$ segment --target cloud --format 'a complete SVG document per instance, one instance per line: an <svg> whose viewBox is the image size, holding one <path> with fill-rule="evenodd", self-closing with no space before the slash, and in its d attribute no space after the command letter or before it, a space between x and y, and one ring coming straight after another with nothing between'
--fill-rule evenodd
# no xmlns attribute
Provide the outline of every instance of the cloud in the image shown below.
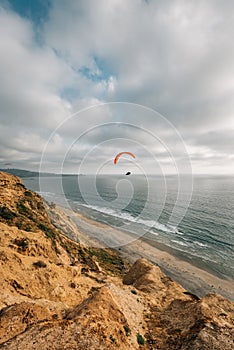
<svg viewBox="0 0 234 350"><path fill-rule="evenodd" d="M72 77L71 73L66 65L56 57L52 50L47 47L40 47L34 42L32 24L28 21L24 20L17 15L7 10L1 9L0 16L0 27L2 39L0 43L1 56L0 59L1 89L0 93L1 113L0 117L2 122L9 123L14 127L14 123L24 126L32 126L51 127L54 122L63 118L68 103L59 97L58 90L61 83L66 85Z"/></svg>
<svg viewBox="0 0 234 350"><path fill-rule="evenodd" d="M0 119L4 132L0 143L2 150L2 159L7 159L7 155L14 161L14 150L18 159L24 159L26 152L31 155L28 160L34 166L41 150L46 143L51 133L62 123L56 132L57 140L48 150L52 163L52 153L57 160L57 154L71 146L82 133L98 124L117 122L124 122L130 112L129 108L118 109L108 106L83 112L73 118L68 118L82 109L101 102L124 101L145 105L156 110L166 117L179 130L192 158L194 169L202 172L205 156L208 156L215 169L220 166L220 172L230 171L230 167L220 163L216 155L221 153L226 160L232 155L232 145L234 125L233 117L234 105L233 95L234 89L234 48L232 44L234 33L234 6L232 1L202 0L191 2L185 0L141 1L122 0L104 1L58 1L52 1L44 20L34 22L18 14L6 6L0 10L0 28L1 32L0 51L0 72L2 84L0 90ZM175 135L167 124L162 124L156 119L150 118L138 108L131 109L133 124L145 126L163 140L179 160L181 150ZM118 138L119 134L115 127L99 127L84 139L80 149L83 153L104 140ZM142 132L125 127L121 134L127 139L137 140L159 155L162 161L167 159L167 152L165 148L154 142ZM111 154L117 145L108 146L105 155ZM142 156L147 163L147 157L142 150ZM34 143L30 145L30 134ZM71 150L70 158L75 157Z"/></svg>
<svg viewBox="0 0 234 350"><path fill-rule="evenodd" d="M186 1L165 1L149 2L115 1L108 5L102 0L95 4L93 1L79 2L54 2L50 16L50 21L45 25L47 42L59 50L67 58L69 62L77 67L85 65L95 72L99 68L94 58L99 57L116 77L115 98L140 103L146 103L168 113L172 121L188 120L202 118L199 106L204 110L211 99L217 101L222 105L222 97L233 90L233 60L234 50L230 42L233 32L233 15L230 11L231 2L227 1L221 7L219 2L209 1L190 2ZM188 111L193 114L194 118L187 118Z"/></svg>

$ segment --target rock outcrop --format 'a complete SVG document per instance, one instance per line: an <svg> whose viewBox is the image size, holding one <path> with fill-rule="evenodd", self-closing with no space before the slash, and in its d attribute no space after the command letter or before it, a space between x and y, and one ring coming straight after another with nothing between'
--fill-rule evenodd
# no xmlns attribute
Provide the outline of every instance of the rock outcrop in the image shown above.
<svg viewBox="0 0 234 350"><path fill-rule="evenodd" d="M220 349L231 350L234 345L234 304L221 296L214 294L210 294L200 299L182 288L179 284L173 281L164 275L159 268L153 265L145 259L139 259L131 268L122 281L126 284L131 284L139 290L144 290L150 298L150 309L148 314L145 319L147 320L147 332L145 335L148 343L151 349L175 349L190 350L205 349L203 350Z"/></svg>
<svg viewBox="0 0 234 350"><path fill-rule="evenodd" d="M68 238L58 228L62 224L56 226L56 217L60 212L53 208L53 224L46 211L47 206L40 196L26 189L19 178L0 172L0 348L5 350L88 349L137 349L186 350L190 349L219 350L232 350L234 346L234 303L218 295L210 294L201 299L190 293L169 278L156 266L144 259L139 259L130 267L114 250L84 247ZM69 221L69 234L72 234L72 227ZM66 220L64 215L63 220L64 225Z"/></svg>

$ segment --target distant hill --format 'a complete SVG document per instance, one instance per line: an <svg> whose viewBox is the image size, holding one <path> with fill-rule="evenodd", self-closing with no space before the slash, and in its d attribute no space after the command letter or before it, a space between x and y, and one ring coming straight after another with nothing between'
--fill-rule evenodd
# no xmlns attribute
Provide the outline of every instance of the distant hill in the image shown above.
<svg viewBox="0 0 234 350"><path fill-rule="evenodd" d="M33 171L23 170L24 169L8 168L9 169L3 168L5 169L0 169L0 171L8 173L14 175L21 177L19 178L30 177L39 177L39 175L42 176L59 176L59 174L49 173L41 173Z"/></svg>

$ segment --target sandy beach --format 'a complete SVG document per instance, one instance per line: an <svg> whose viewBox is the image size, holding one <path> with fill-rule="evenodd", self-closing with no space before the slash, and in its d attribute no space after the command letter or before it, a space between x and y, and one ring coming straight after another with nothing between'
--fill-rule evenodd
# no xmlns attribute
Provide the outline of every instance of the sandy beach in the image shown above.
<svg viewBox="0 0 234 350"><path fill-rule="evenodd" d="M151 241L143 237L138 237L131 233L114 228L86 217L81 213L72 211L71 209L56 206L47 208L54 224L70 238L86 246L106 247L110 247L117 250L121 255L131 263L135 262L138 258L143 257L156 264L170 277L181 284L184 288L200 297L210 292L218 293L231 300L234 301L234 281L221 279L217 276L173 255L161 246L155 241Z"/></svg>

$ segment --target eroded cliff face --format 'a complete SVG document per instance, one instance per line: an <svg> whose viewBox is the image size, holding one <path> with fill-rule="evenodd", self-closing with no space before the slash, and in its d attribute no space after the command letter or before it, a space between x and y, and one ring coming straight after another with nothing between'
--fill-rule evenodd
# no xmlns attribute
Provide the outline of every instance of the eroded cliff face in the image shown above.
<svg viewBox="0 0 234 350"><path fill-rule="evenodd" d="M26 189L19 178L0 172L0 349L70 349L171 349L203 349L232 350L234 346L234 304L218 295L210 294L200 299L186 291L178 284L163 274L160 268L143 259L139 259L131 267L112 250L85 247L69 239L52 224L46 211L46 205L40 196ZM57 215L55 206L53 218Z"/></svg>

